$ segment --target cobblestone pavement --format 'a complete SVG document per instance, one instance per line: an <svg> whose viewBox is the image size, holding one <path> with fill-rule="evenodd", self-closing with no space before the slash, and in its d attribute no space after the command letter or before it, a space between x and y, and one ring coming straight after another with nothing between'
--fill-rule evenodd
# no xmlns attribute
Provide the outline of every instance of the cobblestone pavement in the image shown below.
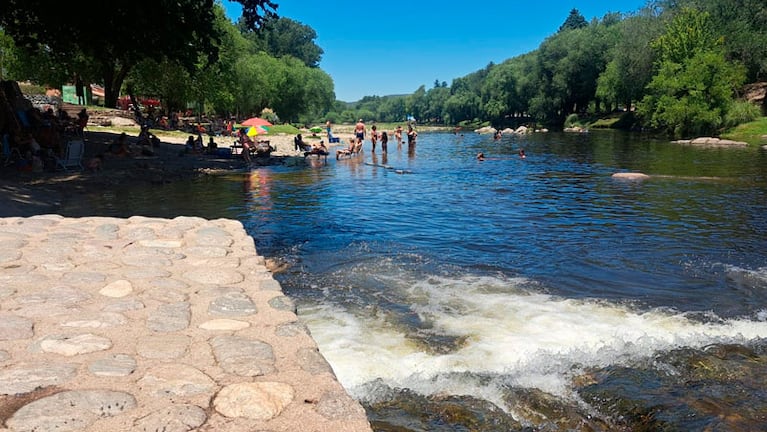
<svg viewBox="0 0 767 432"><path fill-rule="evenodd" d="M125 219L93 217L76 219L52 215L0 219L0 431L329 431L371 431L363 408L345 392L304 325L297 318L293 302L283 294L239 221L181 217L171 220L140 217Z"/></svg>

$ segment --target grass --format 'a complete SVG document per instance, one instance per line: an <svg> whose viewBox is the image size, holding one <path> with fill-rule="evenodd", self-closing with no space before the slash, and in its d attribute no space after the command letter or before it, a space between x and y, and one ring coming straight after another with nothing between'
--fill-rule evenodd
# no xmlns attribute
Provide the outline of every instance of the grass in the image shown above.
<svg viewBox="0 0 767 432"><path fill-rule="evenodd" d="M767 144L767 117L761 117L749 123L742 124L732 129L726 131L720 136L723 138L738 141L743 141L753 145L758 145Z"/></svg>

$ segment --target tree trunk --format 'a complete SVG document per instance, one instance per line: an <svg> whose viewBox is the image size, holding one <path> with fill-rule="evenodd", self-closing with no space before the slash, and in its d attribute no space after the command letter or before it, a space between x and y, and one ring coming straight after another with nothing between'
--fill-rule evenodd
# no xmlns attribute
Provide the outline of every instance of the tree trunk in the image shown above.
<svg viewBox="0 0 767 432"><path fill-rule="evenodd" d="M106 62L102 64L102 73L104 81L104 88L105 96L104 105L108 108L117 108L117 101L120 95L120 90L126 76L129 71L129 67L124 67L117 71L115 65Z"/></svg>

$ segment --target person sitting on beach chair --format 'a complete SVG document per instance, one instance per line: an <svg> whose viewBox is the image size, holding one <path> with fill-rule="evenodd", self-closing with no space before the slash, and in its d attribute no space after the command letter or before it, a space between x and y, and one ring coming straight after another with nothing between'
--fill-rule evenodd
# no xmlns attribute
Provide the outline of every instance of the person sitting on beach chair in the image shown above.
<svg viewBox="0 0 767 432"><path fill-rule="evenodd" d="M318 144L313 145L310 150L304 153L305 157L307 157L313 155L317 155L319 159L319 157L324 156L326 157L329 153L327 148L324 143L325 142L321 140Z"/></svg>
<svg viewBox="0 0 767 432"><path fill-rule="evenodd" d="M312 148L310 145L304 142L301 134L298 134L294 139L294 144L295 150L300 151L306 152L311 150Z"/></svg>
<svg viewBox="0 0 767 432"><path fill-rule="evenodd" d="M255 143L255 152L256 156L261 157L269 157L274 148L271 146L269 141L262 140Z"/></svg>
<svg viewBox="0 0 767 432"><path fill-rule="evenodd" d="M350 156L354 154L358 154L362 149L362 145L361 141L355 138L352 138L349 144L349 147L345 149L341 149L336 151L336 157L337 161L341 156Z"/></svg>

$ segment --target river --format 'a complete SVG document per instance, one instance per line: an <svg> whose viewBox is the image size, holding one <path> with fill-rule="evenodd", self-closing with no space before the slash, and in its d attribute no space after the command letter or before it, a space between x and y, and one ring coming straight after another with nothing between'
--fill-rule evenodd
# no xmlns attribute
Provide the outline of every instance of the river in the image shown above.
<svg viewBox="0 0 767 432"><path fill-rule="evenodd" d="M390 143L388 154L372 154L368 142L361 156L295 167L281 166L257 168L247 175L208 176L190 183L176 183L151 189L127 187L90 196L85 210L80 202L62 210L64 215L159 216L191 215L240 219L255 240L259 254L284 263L286 270L276 276L345 388L365 405L376 431L493 430L641 429L642 425L670 430L749 430L767 424L766 358L767 316L767 152L760 149L698 148L621 132L597 131L584 134L547 133L493 140L490 135L423 133L413 153ZM651 175L644 181L617 180L610 174L633 171Z"/></svg>

